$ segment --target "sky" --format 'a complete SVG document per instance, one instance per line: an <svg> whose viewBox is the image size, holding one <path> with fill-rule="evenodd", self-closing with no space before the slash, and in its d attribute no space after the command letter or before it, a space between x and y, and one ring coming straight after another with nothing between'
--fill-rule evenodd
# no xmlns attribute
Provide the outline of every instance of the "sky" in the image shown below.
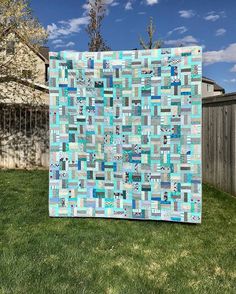
<svg viewBox="0 0 236 294"><path fill-rule="evenodd" d="M160 39L163 43L162 47L175 47L181 44L185 46L192 45L201 45L203 48L203 75L213 79L220 85L226 89L226 92L236 92L236 23L235 19L236 11L236 0L144 0L140 1L136 0L104 0L107 4L107 11L103 22L102 29L103 36L112 50L124 50L141 49L139 42L140 35L147 40L146 28L149 22L150 17L153 17L153 21L156 28L156 32L155 39ZM34 12L43 26L48 30L49 36L48 45L51 51L69 50L84 51L88 51L88 39L85 29L88 22L86 0L31 0L31 5Z"/></svg>

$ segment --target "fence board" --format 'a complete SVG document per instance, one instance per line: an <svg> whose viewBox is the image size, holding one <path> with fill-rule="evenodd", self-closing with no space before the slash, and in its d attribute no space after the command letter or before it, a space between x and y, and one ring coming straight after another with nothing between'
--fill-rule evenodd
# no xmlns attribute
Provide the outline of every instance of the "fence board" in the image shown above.
<svg viewBox="0 0 236 294"><path fill-rule="evenodd" d="M48 127L49 113L49 108L46 106L34 106L22 104L10 104L0 103L0 167L5 168L30 168L41 167L48 168L49 160L49 131ZM38 120L39 116L44 119Z"/></svg>
<svg viewBox="0 0 236 294"><path fill-rule="evenodd" d="M236 157L235 153L236 145L236 123L235 119L236 115L236 93L232 93L226 95L204 98L202 103L203 109L203 113L202 126L203 130L202 134L203 150L202 158L203 162L203 181L211 184L219 188L236 196Z"/></svg>

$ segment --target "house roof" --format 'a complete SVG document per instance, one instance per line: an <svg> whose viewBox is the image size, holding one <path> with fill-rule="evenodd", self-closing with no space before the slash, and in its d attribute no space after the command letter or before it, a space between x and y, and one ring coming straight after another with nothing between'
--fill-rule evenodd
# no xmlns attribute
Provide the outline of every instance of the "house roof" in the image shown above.
<svg viewBox="0 0 236 294"><path fill-rule="evenodd" d="M40 52L43 57L44 55L44 57L47 61L48 64L49 58L49 47L43 46L41 47L39 47L39 52Z"/></svg>
<svg viewBox="0 0 236 294"><path fill-rule="evenodd" d="M202 82L209 83L210 84L214 84L215 83L214 80L211 79L204 76L202 76Z"/></svg>
<svg viewBox="0 0 236 294"><path fill-rule="evenodd" d="M28 42L15 28L11 26L12 27L9 27L2 32L2 36L9 34L10 32L14 32L21 40L24 43L33 51L47 64L49 64L49 48L47 47L41 47L37 48Z"/></svg>
<svg viewBox="0 0 236 294"><path fill-rule="evenodd" d="M204 76L202 78L202 82L204 82L210 84L214 86L214 91L223 91L221 92L225 93L225 89L219 85L213 80Z"/></svg>
<svg viewBox="0 0 236 294"><path fill-rule="evenodd" d="M223 91L221 92L225 93L225 89L220 86L216 83L214 83L214 91Z"/></svg>

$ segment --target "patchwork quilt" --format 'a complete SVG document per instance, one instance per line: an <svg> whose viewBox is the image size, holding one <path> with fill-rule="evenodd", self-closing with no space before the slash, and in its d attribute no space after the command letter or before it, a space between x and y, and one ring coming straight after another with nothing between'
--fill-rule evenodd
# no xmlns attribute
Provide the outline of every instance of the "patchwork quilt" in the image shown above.
<svg viewBox="0 0 236 294"><path fill-rule="evenodd" d="M51 217L94 217L168 221L197 223L201 222L202 193L201 170L201 92L202 70L202 50L200 46L165 49L99 52L50 52L50 154L49 213Z"/></svg>

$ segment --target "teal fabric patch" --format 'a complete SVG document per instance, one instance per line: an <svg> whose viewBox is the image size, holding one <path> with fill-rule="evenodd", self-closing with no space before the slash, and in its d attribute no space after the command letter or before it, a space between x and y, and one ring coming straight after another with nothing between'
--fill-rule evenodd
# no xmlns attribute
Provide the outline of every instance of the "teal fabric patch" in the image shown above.
<svg viewBox="0 0 236 294"><path fill-rule="evenodd" d="M49 212L51 217L98 217L152 220L162 220L179 222L200 223L202 202L201 155L201 91L202 69L202 50L200 46L176 48L111 52L50 52L50 172L49 195Z"/></svg>

